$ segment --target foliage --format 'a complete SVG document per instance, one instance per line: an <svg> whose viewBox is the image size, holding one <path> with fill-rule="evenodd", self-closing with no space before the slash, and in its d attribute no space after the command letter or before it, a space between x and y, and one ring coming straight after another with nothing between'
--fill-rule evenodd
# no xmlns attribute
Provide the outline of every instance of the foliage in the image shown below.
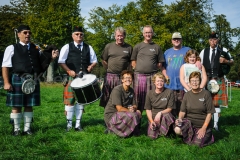
<svg viewBox="0 0 240 160"><path fill-rule="evenodd" d="M92 45L98 57L99 60L100 58L100 56L106 44L115 40L114 38L114 34L115 24L117 20L117 18L116 16L119 12L121 8L115 4L113 5L107 9L101 8L102 7L97 7L91 10L90 14L89 12L90 17L87 24L88 26L94 33L89 33L87 36L87 42L91 45Z"/></svg>
<svg viewBox="0 0 240 160"><path fill-rule="evenodd" d="M80 15L79 0L67 0L63 1L59 0L25 0L28 5L28 11L26 17L26 23L29 24L33 33L33 37L36 43L45 44L54 44L60 47L67 43L72 41L71 33L74 26L82 26L83 20Z"/></svg>
<svg viewBox="0 0 240 160"><path fill-rule="evenodd" d="M215 31L219 34L219 40L220 38L219 44L224 47L229 49L230 50L234 49L233 48L233 44L232 46L233 42L231 40L232 33L230 32L232 31L230 27L230 23L226 20L226 16L222 14L220 15L214 15L214 19L213 20L215 27L214 26Z"/></svg>
<svg viewBox="0 0 240 160"><path fill-rule="evenodd" d="M211 19L211 14L213 10L211 0L182 0L165 7L167 8L166 9L165 21L168 29L169 29L170 33L176 32L177 31L181 33L183 37L183 41L184 45L194 49L200 52L204 47L205 49L205 45L208 45L208 34L205 33L211 33L211 29L209 24Z"/></svg>
<svg viewBox="0 0 240 160"><path fill-rule="evenodd" d="M42 102L40 107L34 107L34 120L33 124L34 134L31 136L22 136L14 137L10 135L12 126L8 123L11 109L5 106L5 100L6 92L0 89L0 110L1 114L0 129L0 139L1 143L0 148L0 159L33 159L56 160L54 159L73 160L86 159L93 160L97 159L102 160L110 159L123 160L127 160L131 159L140 160L166 159L177 160L182 159L186 160L191 159L212 160L217 159L240 159L240 148L239 143L240 139L239 135L240 129L240 112L239 107L240 103L239 98L240 89L232 88L232 100L229 104L228 108L223 108L219 122L220 132L214 132L215 143L209 146L202 148L187 145L183 143L180 137L173 135L166 137L159 137L156 141L146 136L147 128L147 121L146 112L143 115L141 135L138 137L120 138L112 134L103 134L105 130L103 116L104 109L98 106L99 101L85 106L85 111L81 121L84 131L80 133L73 130L67 133L65 131L66 123L66 119L64 115L64 106L62 103L62 96L63 86L60 84L53 84L51 85L42 83L41 86L41 96Z"/></svg>

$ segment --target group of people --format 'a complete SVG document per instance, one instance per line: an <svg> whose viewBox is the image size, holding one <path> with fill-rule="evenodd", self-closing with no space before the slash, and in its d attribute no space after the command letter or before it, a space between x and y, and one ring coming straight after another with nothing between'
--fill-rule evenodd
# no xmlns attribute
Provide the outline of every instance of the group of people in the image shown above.
<svg viewBox="0 0 240 160"><path fill-rule="evenodd" d="M167 50L163 53L161 47L151 40L154 34L152 26L147 25L143 27L142 33L145 40L133 47L125 42L126 32L124 28L120 27L116 28L114 34L116 41L106 45L101 55L102 63L107 72L103 83L102 94L99 106L104 107L104 119L106 127L106 133L113 133L121 137L127 137L131 135L140 135L142 114L145 109L148 120L148 127L147 132L148 136L154 139L162 135L167 135L171 129L177 134L181 135L185 143L198 145L202 147L214 142L212 131L211 118L214 113L214 128L218 131L218 121L220 109L219 105L227 105L227 97L222 68L223 65L231 65L233 62L222 48L218 47L218 33L210 33L209 40L210 47L203 50L200 54L196 51L188 47L182 46L182 35L178 32L173 33L172 38L173 47ZM4 89L8 91L7 96L7 106L13 107L10 116L13 126L13 135L17 136L21 134L21 120L24 116L24 129L23 134L32 135L31 125L33 116L33 111L32 106L40 106L40 89L38 80L33 85L34 90L30 93L25 93L22 89L29 76L33 78L38 75L44 72L52 60L59 56L58 63L68 75L68 79L64 85L63 100L65 107L65 113L67 122L66 131L70 131L73 125L72 121L75 114L76 119L75 126L75 131L83 131L81 124L81 119L84 109L84 104L77 103L71 83L80 72L84 74L89 74L97 64L97 57L92 47L84 42L84 31L82 27L74 27L72 34L73 41L63 46L60 51L60 55L56 48L52 48L49 53L45 54L39 51L37 47L30 42L31 33L29 25L22 25L17 28L19 40L18 43L7 47L5 51L2 66L4 85ZM221 89L216 93L211 93L207 89L207 83L214 79ZM12 73L10 78L9 68L12 68ZM24 107L24 111L22 114L22 107Z"/></svg>

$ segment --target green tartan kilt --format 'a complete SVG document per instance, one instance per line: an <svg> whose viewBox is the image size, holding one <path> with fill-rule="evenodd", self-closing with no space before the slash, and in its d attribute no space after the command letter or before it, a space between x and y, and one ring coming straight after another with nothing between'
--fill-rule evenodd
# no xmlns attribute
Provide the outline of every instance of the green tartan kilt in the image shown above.
<svg viewBox="0 0 240 160"><path fill-rule="evenodd" d="M22 92L22 84L23 82L19 75L13 74L12 76L11 83L13 90L12 92L8 91L7 94L6 105L12 107L25 107L40 106L40 85L39 81L37 81L34 92L30 94L26 94Z"/></svg>

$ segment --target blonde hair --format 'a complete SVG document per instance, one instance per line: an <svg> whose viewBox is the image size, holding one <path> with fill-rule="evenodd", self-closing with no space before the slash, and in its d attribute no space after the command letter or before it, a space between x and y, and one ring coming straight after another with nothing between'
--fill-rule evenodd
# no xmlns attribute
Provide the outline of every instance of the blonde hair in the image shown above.
<svg viewBox="0 0 240 160"><path fill-rule="evenodd" d="M164 82L166 82L166 78L165 77L161 72L157 72L156 75L155 73L152 79L153 84L158 76L159 78L164 80Z"/></svg>

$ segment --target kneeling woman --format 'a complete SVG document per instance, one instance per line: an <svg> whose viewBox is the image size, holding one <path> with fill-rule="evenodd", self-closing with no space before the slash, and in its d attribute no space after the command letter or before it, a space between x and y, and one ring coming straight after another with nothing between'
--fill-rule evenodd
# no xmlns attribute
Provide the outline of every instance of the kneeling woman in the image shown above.
<svg viewBox="0 0 240 160"><path fill-rule="evenodd" d="M147 93L145 103L145 107L147 115L149 121L148 132L148 136L154 139L155 139L160 135L167 135L168 132L170 128L174 123L175 119L171 113L172 109L175 109L175 105L174 94L172 90L165 88L164 89L164 84L166 81L165 77L160 73L156 73L153 77L153 82L155 86L155 90L151 90Z"/></svg>
<svg viewBox="0 0 240 160"><path fill-rule="evenodd" d="M121 137L126 137L133 133L133 135L139 135L138 124L140 123L141 113L137 108L136 103L134 97L134 92L132 88L129 86L133 83L132 82L133 75L131 71L124 70L123 72L122 70L121 76L122 84L115 87L111 92L109 100L105 108L104 117L104 119L109 131L112 132Z"/></svg>
<svg viewBox="0 0 240 160"><path fill-rule="evenodd" d="M177 125L174 129L176 134L178 134L182 135L183 139L184 142L190 145L192 144L197 145L201 147L207 146L208 145L214 143L214 138L212 132L212 126L210 122L211 120L212 115L215 111L210 92L201 88L200 89L201 79L201 73L196 71L190 74L189 79L190 85L192 89L192 90L186 93L185 93L181 106L179 115L179 119L177 119L175 123Z"/></svg>

